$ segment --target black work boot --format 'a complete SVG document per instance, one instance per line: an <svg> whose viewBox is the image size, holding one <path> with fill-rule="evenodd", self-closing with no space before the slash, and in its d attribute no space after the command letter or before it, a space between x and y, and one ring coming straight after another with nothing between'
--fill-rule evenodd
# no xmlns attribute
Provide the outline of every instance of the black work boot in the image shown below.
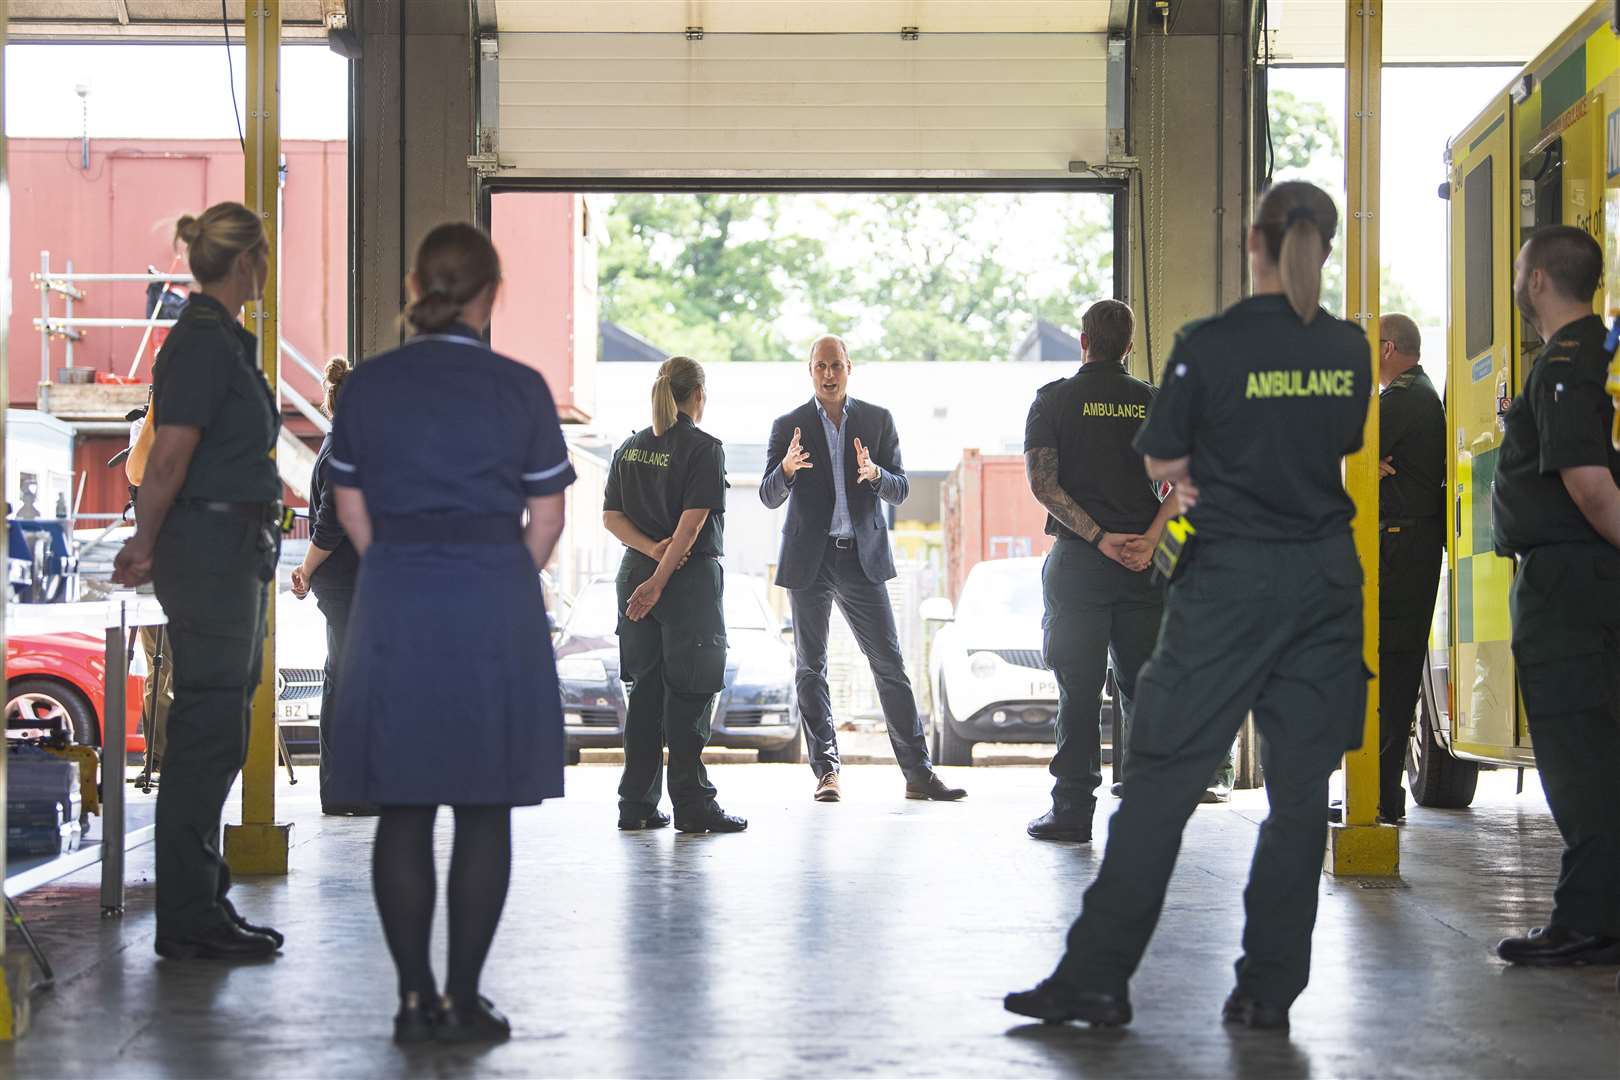
<svg viewBox="0 0 1620 1080"><path fill-rule="evenodd" d="M1083 817L1070 813L1061 814L1054 808L1028 824L1026 831L1029 836L1039 840L1078 843L1089 843L1092 838L1092 824L1089 816Z"/></svg>
<svg viewBox="0 0 1620 1080"><path fill-rule="evenodd" d="M617 828L622 831L637 831L661 829L670 826L671 818L655 809L648 813L637 811L620 811Z"/></svg>
<svg viewBox="0 0 1620 1080"><path fill-rule="evenodd" d="M746 830L748 824L746 820L740 817L727 814L716 803L712 803L694 811L676 810L674 826L677 831L689 834L720 833L738 833Z"/></svg>
<svg viewBox="0 0 1620 1080"><path fill-rule="evenodd" d="M1256 1030L1287 1031L1290 1025L1287 1009L1270 1006L1257 1001L1240 990L1234 988L1222 1006L1222 1022L1229 1024L1240 1025Z"/></svg>
<svg viewBox="0 0 1620 1080"><path fill-rule="evenodd" d="M1503 939L1495 950L1500 958L1512 964L1531 966L1572 966L1620 964L1620 939L1586 934L1566 927L1556 926L1532 929L1527 935Z"/></svg>
<svg viewBox="0 0 1620 1080"><path fill-rule="evenodd" d="M1004 999L1004 1007L1007 1011L1052 1025L1078 1021L1097 1027L1120 1027L1130 1023L1133 1013L1127 996L1095 992L1075 991L1048 978L1031 990L1008 994Z"/></svg>
<svg viewBox="0 0 1620 1080"><path fill-rule="evenodd" d="M231 922L241 929L249 933L261 935L270 938L279 949L285 945L284 934L269 926L253 924L240 914L228 898L222 896L219 902Z"/></svg>

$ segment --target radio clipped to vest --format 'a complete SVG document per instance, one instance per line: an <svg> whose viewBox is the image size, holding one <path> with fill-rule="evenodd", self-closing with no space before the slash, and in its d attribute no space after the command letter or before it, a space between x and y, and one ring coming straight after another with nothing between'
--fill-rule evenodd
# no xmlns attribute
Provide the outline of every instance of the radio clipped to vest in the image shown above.
<svg viewBox="0 0 1620 1080"><path fill-rule="evenodd" d="M1153 565L1157 574L1166 582L1174 581L1177 574L1185 565L1186 557L1196 535L1196 529L1184 514L1167 522L1153 556Z"/></svg>
<svg viewBox="0 0 1620 1080"><path fill-rule="evenodd" d="M1611 356L1605 387L1608 394L1614 402L1615 412L1612 419L1611 436L1611 444L1616 450L1620 450L1620 356L1615 355L1620 345L1620 316L1617 315L1605 339L1604 348Z"/></svg>

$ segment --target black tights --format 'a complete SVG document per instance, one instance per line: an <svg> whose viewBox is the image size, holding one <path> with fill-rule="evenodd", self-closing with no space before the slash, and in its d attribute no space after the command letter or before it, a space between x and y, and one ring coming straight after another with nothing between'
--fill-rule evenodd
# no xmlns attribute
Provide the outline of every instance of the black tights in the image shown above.
<svg viewBox="0 0 1620 1080"><path fill-rule="evenodd" d="M414 991L430 999L437 993L429 952L437 887L432 839L437 806L386 806L381 809L374 850L373 875L374 892L388 946L398 969L400 995ZM457 1000L475 1000L481 971L491 946L508 890L511 865L510 806L456 806L454 844L447 890L449 915L449 965L445 991Z"/></svg>

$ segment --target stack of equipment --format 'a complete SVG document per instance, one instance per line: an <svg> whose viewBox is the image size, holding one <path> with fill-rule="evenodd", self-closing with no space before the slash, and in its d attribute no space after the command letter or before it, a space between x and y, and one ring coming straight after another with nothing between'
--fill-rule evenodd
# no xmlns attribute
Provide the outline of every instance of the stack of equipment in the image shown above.
<svg viewBox="0 0 1620 1080"><path fill-rule="evenodd" d="M78 763L63 760L30 746L9 744L7 758L7 854L20 856L60 854L78 849L82 835L80 824L82 801Z"/></svg>

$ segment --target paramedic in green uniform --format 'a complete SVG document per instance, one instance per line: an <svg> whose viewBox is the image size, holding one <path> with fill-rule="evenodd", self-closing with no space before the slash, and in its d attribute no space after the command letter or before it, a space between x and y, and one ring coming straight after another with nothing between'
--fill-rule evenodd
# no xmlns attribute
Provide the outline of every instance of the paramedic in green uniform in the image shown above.
<svg viewBox="0 0 1620 1080"><path fill-rule="evenodd" d="M1565 845L1549 925L1499 942L1497 954L1509 963L1543 966L1620 963L1620 801L1614 790L1620 771L1620 479L1620 458L1610 441L1614 407L1604 388L1610 359L1602 321L1593 313L1592 302L1603 275L1603 250L1585 230L1551 225L1532 234L1516 261L1515 300L1524 317L1546 343L1536 357L1522 391L1507 411L1492 500L1495 549L1519 563L1510 594L1514 660L1541 783Z"/></svg>
<svg viewBox="0 0 1620 1080"><path fill-rule="evenodd" d="M1405 795L1402 784L1410 735L1424 672L1445 547L1446 424L1442 402L1420 365L1421 339L1417 325L1406 315L1390 313L1380 319L1380 451L1379 522L1380 558L1379 637L1380 791L1378 821L1398 825L1405 819Z"/></svg>
<svg viewBox="0 0 1620 1080"><path fill-rule="evenodd" d="M1043 654L1059 685L1056 748L1049 770L1054 779L1051 809L1029 824L1026 831L1034 839L1089 843L1102 764L1098 703L1110 661L1115 668L1119 702L1114 733L1115 763L1120 762L1136 694L1137 676L1157 640L1164 596L1149 570L1153 547L1174 503L1162 503L1133 444L1155 393L1150 385L1128 374L1123 365L1135 329L1132 309L1115 299L1094 302L1081 317L1084 364L1074 376L1042 386L1028 414L1024 449L1030 489L1048 513L1046 532L1057 539L1043 566Z"/></svg>
<svg viewBox="0 0 1620 1080"><path fill-rule="evenodd" d="M170 959L255 960L275 953L282 935L247 923L226 896L231 879L220 848L222 806L247 756L252 699L260 678L268 589L279 559L281 483L271 454L279 432L279 412L257 362L257 338L236 321L244 304L260 298L269 272L269 243L257 216L238 203L222 203L177 223L196 285L154 364L153 422L157 431L137 498L135 535L117 556L114 580L133 587L150 580L167 617L174 686L156 820L157 954Z"/></svg>
<svg viewBox="0 0 1620 1080"><path fill-rule="evenodd" d="M1186 821L1251 710L1259 730L1270 812L1260 829L1245 898L1247 917L1234 988L1222 1011L1227 1022L1284 1029L1290 1005L1306 985L1327 827L1328 780L1347 750L1361 743L1366 696L1360 568L1350 529L1355 508L1341 481L1342 458L1360 447L1372 391L1370 346L1363 331L1319 307L1321 275L1338 219L1331 198L1310 183L1290 182L1273 186L1261 201L1247 241L1255 295L1178 335L1161 387L1137 440L1153 479L1172 482L1196 534L1180 553L1157 646L1138 679L1129 780L1110 826L1105 856L1055 972L1034 989L1006 997L1007 1010L1051 1023L1126 1024L1132 1018L1128 988L1159 917Z"/></svg>
<svg viewBox="0 0 1620 1080"><path fill-rule="evenodd" d="M714 698L723 689L727 650L721 563L726 491L724 452L721 441L698 428L706 403L705 374L697 361L679 355L663 362L652 389L653 425L627 439L614 456L604 495L604 526L627 547L617 577L621 676L629 685L624 741L625 765L619 789L619 828L628 831L665 827L670 820L658 810L663 784L664 744L669 747L669 786L676 830L689 833L731 833L745 831L747 822L720 809L700 756L709 738Z"/></svg>

